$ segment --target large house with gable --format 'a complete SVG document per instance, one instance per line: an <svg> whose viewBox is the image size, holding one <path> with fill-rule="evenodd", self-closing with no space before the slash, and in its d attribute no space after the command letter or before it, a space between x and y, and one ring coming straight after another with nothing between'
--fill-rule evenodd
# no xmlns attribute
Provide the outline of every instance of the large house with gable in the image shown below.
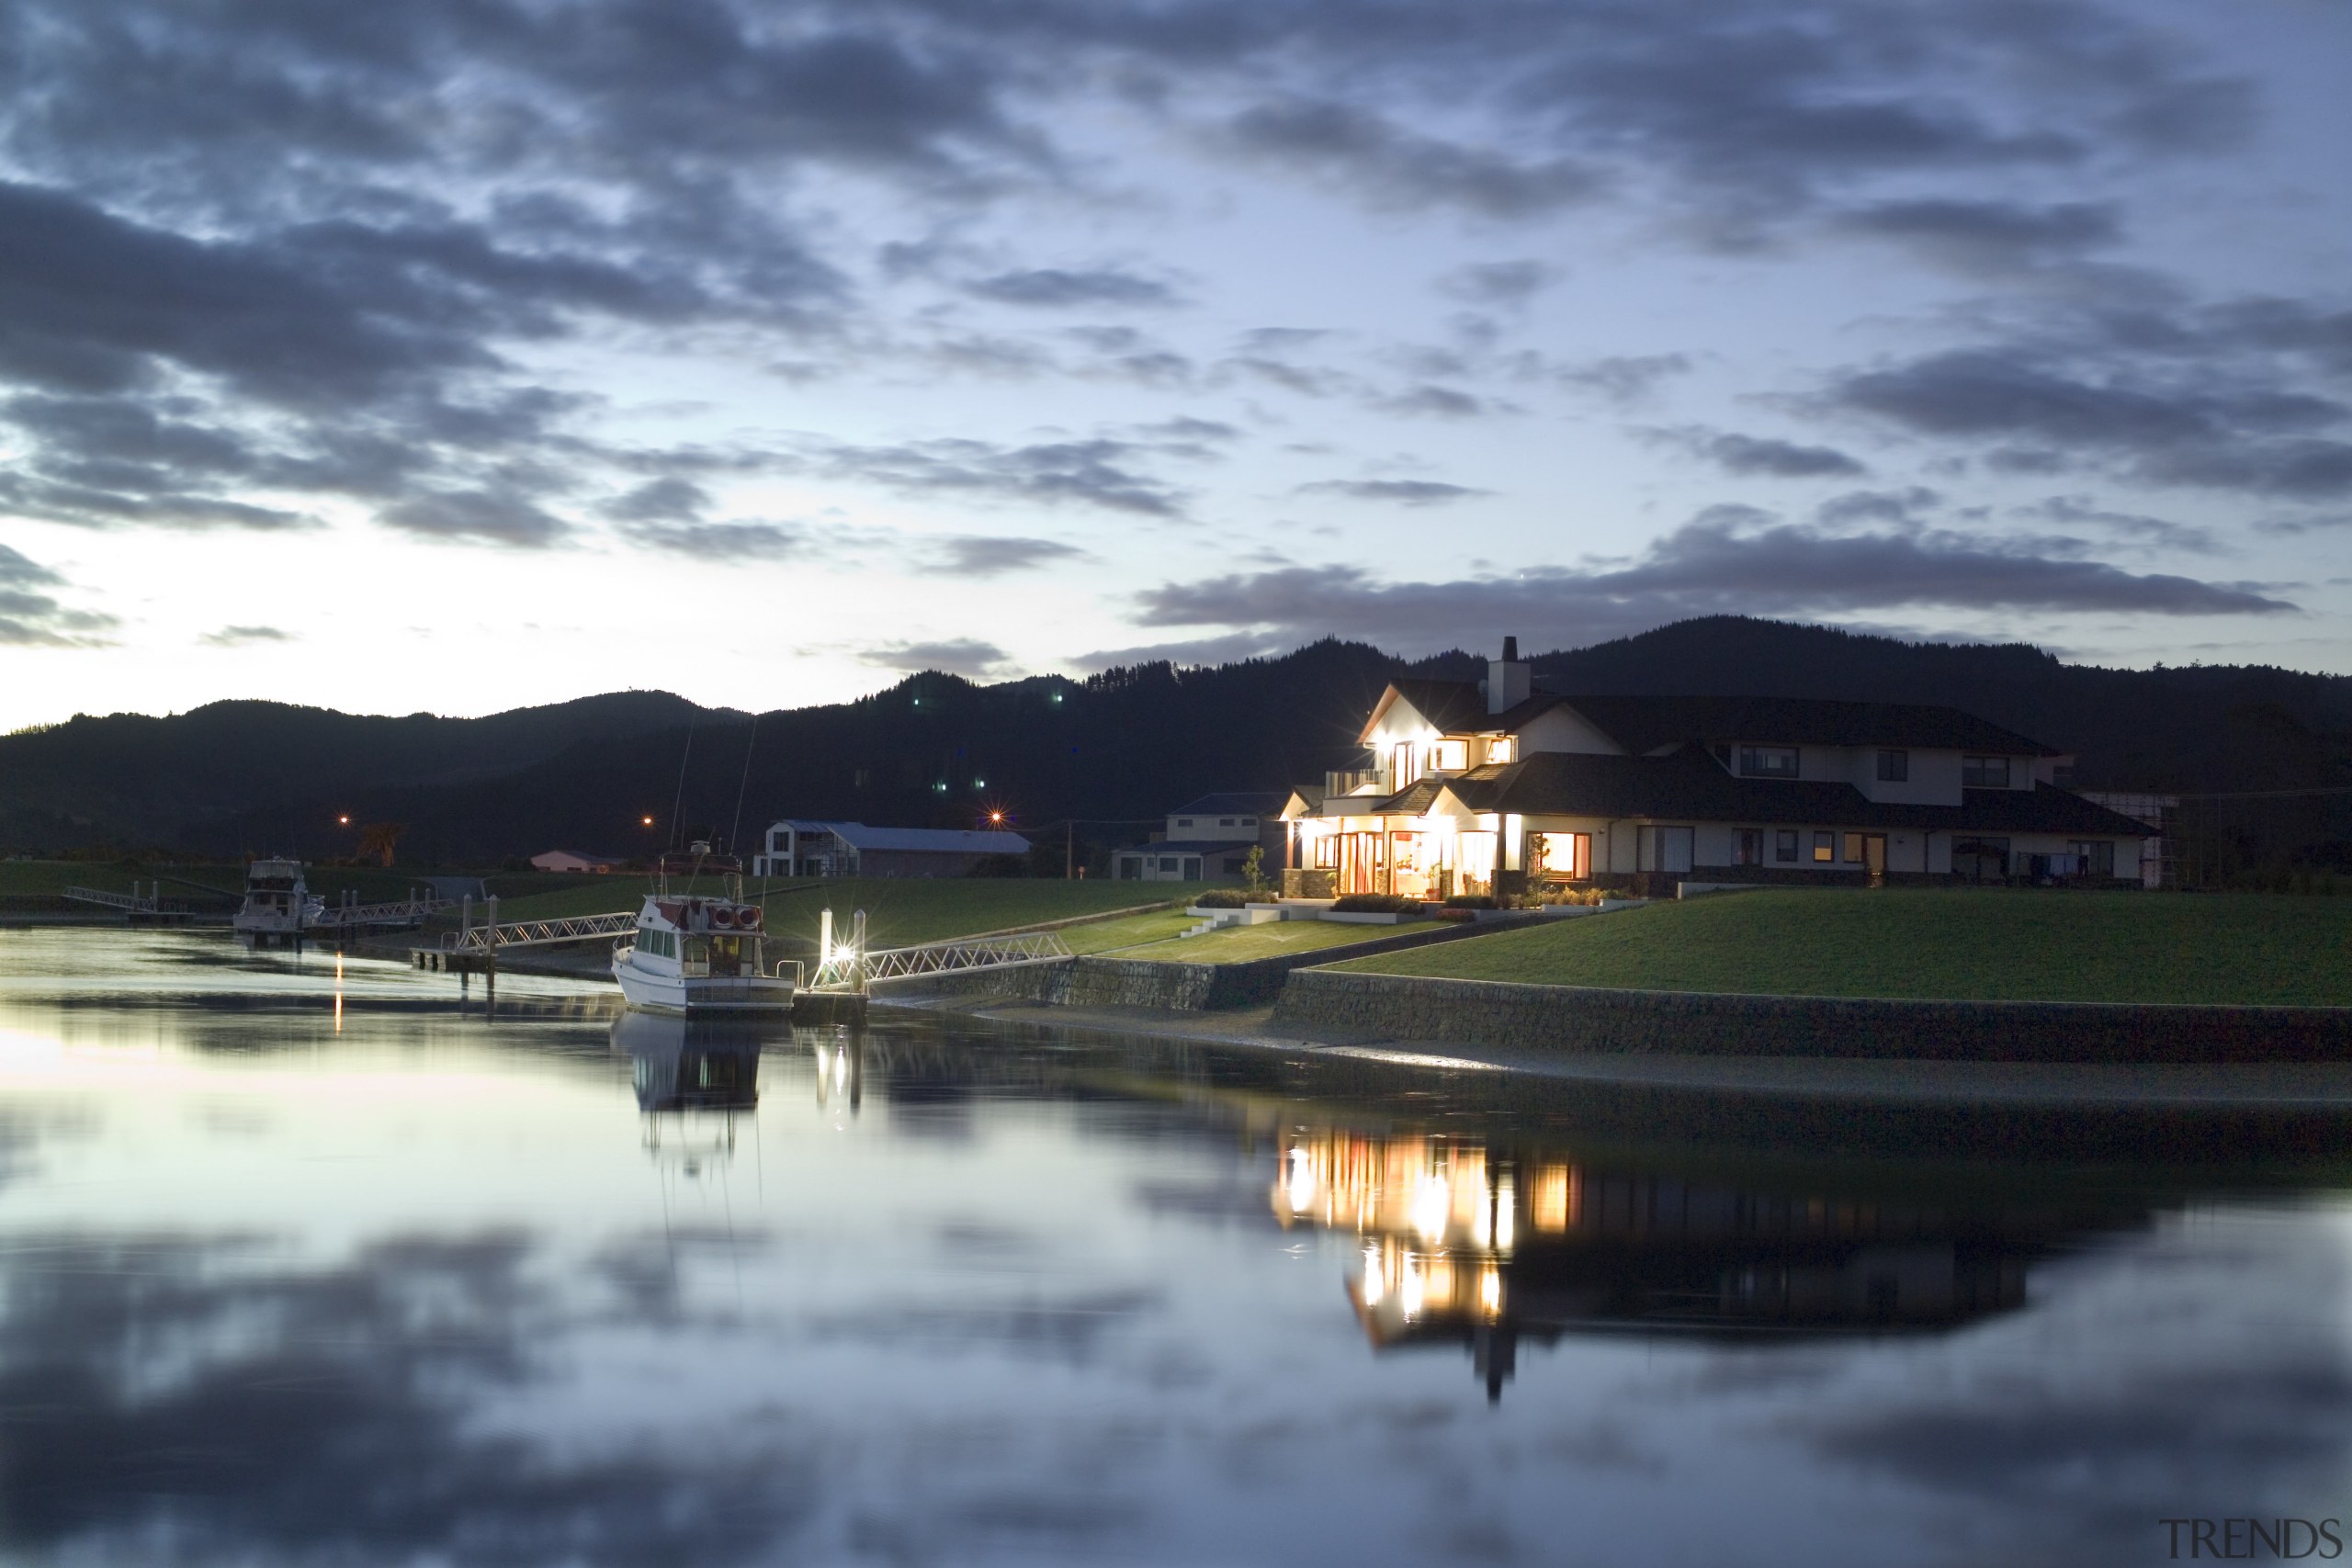
<svg viewBox="0 0 2352 1568"><path fill-rule="evenodd" d="M1285 890L1302 893L1391 893L1409 897L1522 893L1547 884L1838 882L2031 879L2115 885L2138 879L2148 827L2060 787L2072 757L1951 707L1803 699L1562 695L1537 692L1511 637L1482 682L1403 680L1389 684L1362 728L1363 765L1294 789L1281 813L1288 825Z"/></svg>

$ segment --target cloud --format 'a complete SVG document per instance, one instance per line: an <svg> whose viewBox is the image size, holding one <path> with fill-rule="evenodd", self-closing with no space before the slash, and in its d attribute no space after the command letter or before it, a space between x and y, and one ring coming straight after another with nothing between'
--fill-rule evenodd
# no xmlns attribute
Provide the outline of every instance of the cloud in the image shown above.
<svg viewBox="0 0 2352 1568"><path fill-rule="evenodd" d="M933 575L989 578L1040 568L1056 562L1089 558L1089 553L1074 546L1053 540L1016 536L961 536L937 541L942 551L940 559L916 569Z"/></svg>
<svg viewBox="0 0 2352 1568"><path fill-rule="evenodd" d="M1163 662L1182 667L1211 667L1275 655L1287 649L1283 634L1250 632L1205 638L1177 641L1090 652L1069 660L1069 666L1085 673L1096 673L1112 669Z"/></svg>
<svg viewBox="0 0 2352 1568"><path fill-rule="evenodd" d="M1647 355L1607 356L1557 368L1554 373L1564 385L1594 391L1613 402L1625 406L1648 400L1667 379L1690 373L1696 367L1691 358L1678 352Z"/></svg>
<svg viewBox="0 0 2352 1568"><path fill-rule="evenodd" d="M390 506L379 513L379 520L390 527L426 537L491 543L525 547L549 547L572 533L571 525L522 496L484 490L427 493Z"/></svg>
<svg viewBox="0 0 2352 1568"><path fill-rule="evenodd" d="M1296 486L1299 492L1336 494L1351 499L1382 502L1421 507L1476 498L1493 492L1445 482L1419 480L1324 480Z"/></svg>
<svg viewBox="0 0 2352 1568"><path fill-rule="evenodd" d="M285 643L295 639L293 634L270 626L244 626L232 625L200 636L198 640L208 647L232 648L259 643Z"/></svg>
<svg viewBox="0 0 2352 1568"><path fill-rule="evenodd" d="M1323 177L1362 197L1375 207L1402 210L1452 208L1491 219L1526 219L1595 197L1603 184L1598 172L1566 156L1525 163L1497 152L1420 134L1361 107L1329 100L1288 99L1259 105L1236 116L1222 128L1218 142L1239 155Z"/></svg>
<svg viewBox="0 0 2352 1568"><path fill-rule="evenodd" d="M1728 473L1744 477L1809 478L1860 476L1868 471L1863 463L1834 448L1692 427L1650 433L1653 438L1675 443Z"/></svg>
<svg viewBox="0 0 2352 1568"><path fill-rule="evenodd" d="M2305 433L2345 422L2352 411L2331 398L2276 387L2237 385L2226 361L2206 364L2193 379L2175 380L2142 364L2111 360L2102 372L2081 374L2048 363L2030 350L1985 348L1946 352L1842 378L1829 392L1830 404L1930 436L2027 444L2010 465L2025 471L2048 471L2068 447L2121 461L2131 476L2154 483L2236 490L2254 494L2315 501L2352 493L2352 443Z"/></svg>
<svg viewBox="0 0 2352 1568"><path fill-rule="evenodd" d="M665 552L717 561L787 558L802 550L809 540L805 529L770 522L732 521L715 523L636 523L624 527L627 536L638 543Z"/></svg>
<svg viewBox="0 0 2352 1568"><path fill-rule="evenodd" d="M2112 204L2080 202L2037 207L1996 200L1921 199L1869 204L1838 215L1833 225L1852 233L1897 243L1935 263L1964 274L1992 276L2009 274L2115 244L2123 237L2120 211Z"/></svg>
<svg viewBox="0 0 2352 1568"><path fill-rule="evenodd" d="M2209 555L2222 553L2211 529L2175 522L2143 513L2120 512L2096 506L2081 496L2053 496L2030 505L2012 509L2016 514L2061 525L2091 526L2146 547Z"/></svg>
<svg viewBox="0 0 2352 1568"><path fill-rule="evenodd" d="M1120 307L1167 307L1180 302L1176 292L1164 283L1113 269L1080 270L1039 269L1004 273L966 283L965 291L979 299L1027 308Z"/></svg>
<svg viewBox="0 0 2352 1568"><path fill-rule="evenodd" d="M882 446L835 446L818 449L811 465L823 476L870 483L908 493L961 493L1028 503L1072 504L1117 513L1171 519L1184 514L1182 493L1129 466L1143 451L1135 444L1104 438L1007 446L977 440L951 438Z"/></svg>
<svg viewBox="0 0 2352 1568"><path fill-rule="evenodd" d="M1376 406L1392 413L1445 419L1473 419L1498 410L1498 404L1453 388L1426 383L1378 400Z"/></svg>
<svg viewBox="0 0 2352 1568"><path fill-rule="evenodd" d="M108 646L103 634L120 624L115 616L65 607L53 596L35 590L65 585L62 575L0 543L0 647L79 649Z"/></svg>
<svg viewBox="0 0 2352 1568"><path fill-rule="evenodd" d="M956 638L947 640L888 644L859 651L856 657L863 663L883 669L910 672L934 671L979 678L998 676L1009 671L1010 660L1004 650L991 643L971 638Z"/></svg>
<svg viewBox="0 0 2352 1568"><path fill-rule="evenodd" d="M1136 624L1150 626L1225 626L1291 642L1340 635L1425 650L1457 646L1467 628L1510 625L1521 633L1578 646L1688 617L1719 614L1797 616L1928 606L1984 610L2190 615L2292 614L2297 606L2254 585L2214 583L2165 574L2134 574L2092 559L2052 556L2021 545L1912 525L1855 535L1776 522L1751 508L1716 508L1702 513L1624 567L1534 569L1505 578L1385 583L1356 566L1296 566L1165 585L1136 595Z"/></svg>
<svg viewBox="0 0 2352 1568"><path fill-rule="evenodd" d="M667 476L649 481L603 506L605 514L617 521L632 523L688 522L701 518L712 503L708 492L692 480L677 476Z"/></svg>
<svg viewBox="0 0 2352 1568"><path fill-rule="evenodd" d="M1532 258L1474 265L1455 268L1438 280L1439 292L1469 304L1491 307L1521 307L1563 277L1563 270L1551 263Z"/></svg>

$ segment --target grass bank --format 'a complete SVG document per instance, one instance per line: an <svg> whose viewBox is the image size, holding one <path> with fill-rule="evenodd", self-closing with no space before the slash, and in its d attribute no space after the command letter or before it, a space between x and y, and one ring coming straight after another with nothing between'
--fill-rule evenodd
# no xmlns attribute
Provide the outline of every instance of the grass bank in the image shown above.
<svg viewBox="0 0 2352 1568"><path fill-rule="evenodd" d="M1372 926L1336 922L1287 920L1253 926L1234 927L1186 939L1163 941L1119 949L1112 957L1159 962L1219 964L1240 963L1340 946L1432 929L1441 923L1434 920L1405 920L1393 925ZM1176 929L1197 922L1188 916Z"/></svg>
<svg viewBox="0 0 2352 1568"><path fill-rule="evenodd" d="M1593 917L1342 964L1340 969L1495 981L1664 990L1865 998L2352 1006L2352 899L2283 896L1894 889L1746 891Z"/></svg>

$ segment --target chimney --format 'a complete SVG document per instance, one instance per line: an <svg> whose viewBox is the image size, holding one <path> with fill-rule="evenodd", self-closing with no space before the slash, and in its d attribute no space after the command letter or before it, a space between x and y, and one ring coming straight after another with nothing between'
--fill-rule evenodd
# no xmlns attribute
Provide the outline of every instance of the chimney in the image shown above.
<svg viewBox="0 0 2352 1568"><path fill-rule="evenodd" d="M1517 705L1532 695L1532 673L1530 665L1519 660L1516 636L1504 637L1501 659L1489 661L1488 677L1485 683L1487 709L1490 715L1500 713Z"/></svg>

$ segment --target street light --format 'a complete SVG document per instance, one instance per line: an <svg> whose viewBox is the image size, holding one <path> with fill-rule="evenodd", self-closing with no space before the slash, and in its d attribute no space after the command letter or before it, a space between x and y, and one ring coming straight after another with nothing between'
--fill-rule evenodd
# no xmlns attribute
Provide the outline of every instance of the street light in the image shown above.
<svg viewBox="0 0 2352 1568"><path fill-rule="evenodd" d="M654 824L654 819L652 816L647 815L640 818L641 826L649 828Z"/></svg>
<svg viewBox="0 0 2352 1568"><path fill-rule="evenodd" d="M350 824L351 819L348 814L342 814L338 816L338 825L346 826Z"/></svg>

